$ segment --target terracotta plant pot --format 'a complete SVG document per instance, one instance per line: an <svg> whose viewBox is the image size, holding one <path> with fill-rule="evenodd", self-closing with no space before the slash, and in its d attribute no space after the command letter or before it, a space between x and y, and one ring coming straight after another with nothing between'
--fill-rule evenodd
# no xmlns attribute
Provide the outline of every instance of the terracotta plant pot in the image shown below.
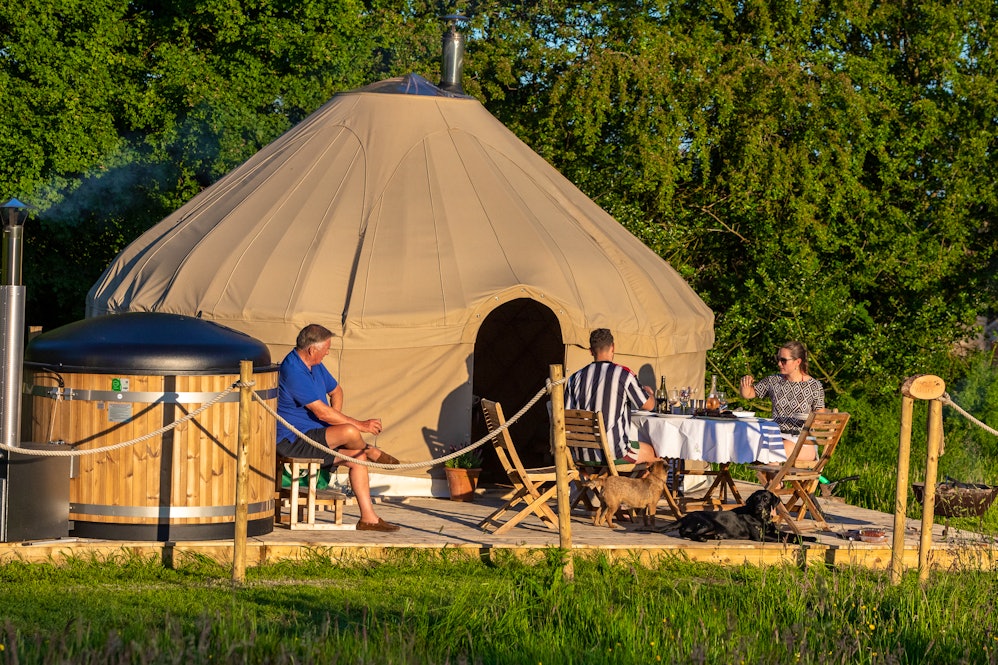
<svg viewBox="0 0 998 665"><path fill-rule="evenodd" d="M449 487L451 500L469 502L474 500L474 492L477 486L479 475L482 469L477 469L455 468L445 467L445 471Z"/></svg>

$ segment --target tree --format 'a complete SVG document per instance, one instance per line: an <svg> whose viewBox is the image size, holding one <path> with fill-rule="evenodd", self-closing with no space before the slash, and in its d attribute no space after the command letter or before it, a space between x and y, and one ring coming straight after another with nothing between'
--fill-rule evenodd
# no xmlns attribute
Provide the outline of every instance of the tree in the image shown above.
<svg viewBox="0 0 998 665"><path fill-rule="evenodd" d="M922 370L947 374L953 341L967 335L975 315L998 313L998 231L995 224L995 151L998 128L998 65L992 43L998 8L986 0L878 3L834 1L594 2L469 0L465 89L611 214L681 272L717 313L717 341L708 362L731 385L742 372L763 373L775 347L793 337L806 343L813 352L815 373L834 391L892 393L907 374ZM0 118L0 145L15 159L0 166L0 188L42 207L39 233L28 232L29 321L49 326L79 317L86 289L121 247L342 90L413 71L435 81L440 71L440 16L454 11L450 3L420 0L275 0L149 2L117 0L30 0L0 8L0 90L12 112Z"/></svg>
<svg viewBox="0 0 998 665"><path fill-rule="evenodd" d="M556 29L535 18L520 22L535 41L547 32L541 59L508 42L515 30L505 25L499 49L523 54L523 62L548 62L544 75L524 77L493 104L533 147L684 274L717 313L717 342L709 362L733 386L738 374L772 368L763 364L784 340L801 339L812 349L816 374L836 391L894 392L907 373L946 370L954 340L966 335L975 314L996 310L994 205L995 63L987 36L995 24L995 7L989 3L813 3L587 3L579 13L548 7Z"/></svg>
<svg viewBox="0 0 998 665"><path fill-rule="evenodd" d="M15 157L0 168L0 189L13 192L42 209L38 230L27 233L25 276L29 283L28 320L48 327L81 317L85 293L117 252L144 230L309 114L339 90L363 84L374 66L372 38L365 30L363 3L327 0L218 2L194 0L167 3L117 0L90 2L29 0L0 7L0 91L15 111L0 118L0 145Z"/></svg>

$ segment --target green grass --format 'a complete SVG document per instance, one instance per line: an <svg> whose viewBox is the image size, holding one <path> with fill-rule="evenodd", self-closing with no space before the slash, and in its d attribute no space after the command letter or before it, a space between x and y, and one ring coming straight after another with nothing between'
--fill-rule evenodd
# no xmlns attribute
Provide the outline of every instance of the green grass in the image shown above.
<svg viewBox="0 0 998 665"><path fill-rule="evenodd" d="M895 588L882 573L859 569L723 567L670 559L653 568L594 559L577 561L575 583L562 581L559 552L549 552L546 562L531 566L510 558L491 563L465 558L448 560L404 550L392 562L342 565L317 554L308 561L251 568L246 586L231 588L227 569L199 558L186 558L173 569L138 559L74 561L62 566L10 563L0 566L0 663L639 663L993 663L998 646L997 579L993 573L963 572L935 573L923 589L910 574Z"/></svg>

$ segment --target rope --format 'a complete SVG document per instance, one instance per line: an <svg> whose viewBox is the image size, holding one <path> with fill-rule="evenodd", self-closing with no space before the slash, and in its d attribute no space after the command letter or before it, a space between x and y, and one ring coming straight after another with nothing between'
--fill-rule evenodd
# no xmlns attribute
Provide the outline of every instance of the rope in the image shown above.
<svg viewBox="0 0 998 665"><path fill-rule="evenodd" d="M503 424L473 443L450 454L424 462L404 463L387 465L371 461L357 459L339 452L311 439L279 415L254 392L253 398L260 403L265 410L283 424L299 438L321 451L346 461L378 469L405 470L429 467L448 461L477 448L489 441L498 433L507 429L521 417L555 386L567 382L567 377L556 382L546 379L546 385L542 388L518 411Z"/></svg>
<svg viewBox="0 0 998 665"><path fill-rule="evenodd" d="M944 404L952 407L971 422L992 435L998 436L998 430L995 429L987 425L973 416L953 401L948 393L944 392L942 396L937 399Z"/></svg>
<svg viewBox="0 0 998 665"><path fill-rule="evenodd" d="M80 450L40 450L9 446L5 444L0 444L0 449L25 455L48 457L69 457L103 453L127 447L160 435L176 427L193 419L212 406L224 397L243 385L255 386L255 381L244 384L237 382L217 395L210 401L180 419L173 422L152 432L130 440L99 448Z"/></svg>
<svg viewBox="0 0 998 665"><path fill-rule="evenodd" d="M477 448L489 441L498 433L505 430L517 421L546 394L555 386L567 382L567 377L557 382L546 380L546 384L518 411L502 425L470 445L443 457L424 462L390 465L357 459L343 454L309 438L279 415L254 391L252 396L264 409L287 427L297 436L319 450L343 460L379 469L406 470L433 466L448 461ZM202 406L179 419L154 431L130 440L103 447L83 450L76 449L66 450L42 450L17 447L0 444L0 450L33 456L46 457L72 457L109 452L137 444L163 434L195 418L236 389L256 385L253 381L247 382L237 381Z"/></svg>

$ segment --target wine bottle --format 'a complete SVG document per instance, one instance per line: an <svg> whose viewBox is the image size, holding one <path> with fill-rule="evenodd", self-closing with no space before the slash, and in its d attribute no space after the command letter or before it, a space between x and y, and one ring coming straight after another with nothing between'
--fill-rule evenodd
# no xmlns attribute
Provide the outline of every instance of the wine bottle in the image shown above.
<svg viewBox="0 0 998 665"><path fill-rule="evenodd" d="M659 387L655 394L656 402L656 410L660 413L666 412L668 410L669 400L665 375L661 375L661 382Z"/></svg>
<svg viewBox="0 0 998 665"><path fill-rule="evenodd" d="M720 400L717 391L717 375L711 375L711 384L710 391L706 399L705 407L707 410L716 411L720 409Z"/></svg>

